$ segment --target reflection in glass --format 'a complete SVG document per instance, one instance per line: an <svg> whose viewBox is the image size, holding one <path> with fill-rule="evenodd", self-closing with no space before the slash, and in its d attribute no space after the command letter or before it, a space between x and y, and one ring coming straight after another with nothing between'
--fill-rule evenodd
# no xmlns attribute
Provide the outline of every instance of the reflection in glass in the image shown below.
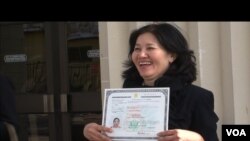
<svg viewBox="0 0 250 141"><path fill-rule="evenodd" d="M44 36L44 23L30 23L28 24L15 22L17 23L0 23L0 57L5 59L2 60L4 61L0 61L0 70L6 75L11 78L13 82L17 92L17 94L22 93L47 93L46 78L46 65L44 54L45 39Z"/></svg>
<svg viewBox="0 0 250 141"><path fill-rule="evenodd" d="M85 125L91 122L95 122L96 123L101 124L102 118L102 114L98 113L87 113L85 114L72 114L72 126L71 130L72 136L72 141L89 141L83 136L82 132L82 128L83 129Z"/></svg>
<svg viewBox="0 0 250 141"><path fill-rule="evenodd" d="M19 133L19 137L20 141L49 141L49 124L48 115L46 114L21 114L19 118L20 122Z"/></svg>
<svg viewBox="0 0 250 141"><path fill-rule="evenodd" d="M100 91L100 70L99 47L98 26L97 22L68 22L67 25L67 43L68 49L69 71L69 82L70 92L92 91Z"/></svg>
<svg viewBox="0 0 250 141"><path fill-rule="evenodd" d="M23 24L24 32L24 41L25 51L28 56L27 63L26 62L27 68L27 79L25 85L25 92L36 93L44 93L47 91L46 80L46 67L44 55L45 40L44 33L44 25L41 23L35 23L31 24Z"/></svg>

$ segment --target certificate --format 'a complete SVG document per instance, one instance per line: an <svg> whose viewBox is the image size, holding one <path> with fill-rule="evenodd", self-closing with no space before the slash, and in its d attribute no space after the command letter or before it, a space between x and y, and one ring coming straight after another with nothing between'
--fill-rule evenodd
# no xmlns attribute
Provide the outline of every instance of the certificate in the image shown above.
<svg viewBox="0 0 250 141"><path fill-rule="evenodd" d="M123 89L105 89L102 125L113 128L113 133L105 133L113 140L156 140L157 136L156 134L161 131L168 130L168 122L169 100L169 95L170 93L169 88L127 88Z"/></svg>

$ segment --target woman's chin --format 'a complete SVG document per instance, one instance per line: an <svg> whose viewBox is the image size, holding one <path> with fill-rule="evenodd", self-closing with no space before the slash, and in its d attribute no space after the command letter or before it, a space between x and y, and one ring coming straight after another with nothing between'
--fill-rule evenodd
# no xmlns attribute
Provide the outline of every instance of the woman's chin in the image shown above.
<svg viewBox="0 0 250 141"><path fill-rule="evenodd" d="M150 80L152 77L152 75L146 74L141 74L141 76L144 80L148 80L146 79Z"/></svg>

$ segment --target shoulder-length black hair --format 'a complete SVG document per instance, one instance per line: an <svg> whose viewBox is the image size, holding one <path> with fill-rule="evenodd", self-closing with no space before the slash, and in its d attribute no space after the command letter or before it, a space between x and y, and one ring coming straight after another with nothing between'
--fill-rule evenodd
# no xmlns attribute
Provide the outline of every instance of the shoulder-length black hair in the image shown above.
<svg viewBox="0 0 250 141"><path fill-rule="evenodd" d="M128 60L124 63L125 65L126 70L123 71L122 76L124 79L128 79L138 81L142 80L142 78L139 74L138 69L137 71L136 67L132 61L132 56L131 58L138 37L143 34L146 33L150 33L154 35L158 41L167 52L172 53L176 55L176 59L174 61L169 67L167 71L166 71L164 75L173 76L177 76L179 77L187 83L191 83L196 80L196 72L197 74L196 66L196 62L195 64L196 59L192 50L190 50L187 41L180 31L174 26L168 23L160 23L156 24L150 24L133 31L130 36L129 40L130 50L129 48Z"/></svg>

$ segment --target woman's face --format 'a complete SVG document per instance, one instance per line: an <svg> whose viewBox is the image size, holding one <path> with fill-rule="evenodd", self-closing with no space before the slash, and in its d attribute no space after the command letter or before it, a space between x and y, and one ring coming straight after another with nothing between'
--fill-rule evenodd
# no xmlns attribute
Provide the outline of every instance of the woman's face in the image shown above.
<svg viewBox="0 0 250 141"><path fill-rule="evenodd" d="M153 34L149 33L145 33L138 36L132 55L132 60L136 67L139 72L140 76L145 80L154 81L160 77L165 73L169 66L170 62L173 62L173 56L169 53L160 45L158 41Z"/></svg>
<svg viewBox="0 0 250 141"><path fill-rule="evenodd" d="M120 126L119 125L119 121L120 123L119 119L116 118L113 122L113 126L116 127Z"/></svg>

